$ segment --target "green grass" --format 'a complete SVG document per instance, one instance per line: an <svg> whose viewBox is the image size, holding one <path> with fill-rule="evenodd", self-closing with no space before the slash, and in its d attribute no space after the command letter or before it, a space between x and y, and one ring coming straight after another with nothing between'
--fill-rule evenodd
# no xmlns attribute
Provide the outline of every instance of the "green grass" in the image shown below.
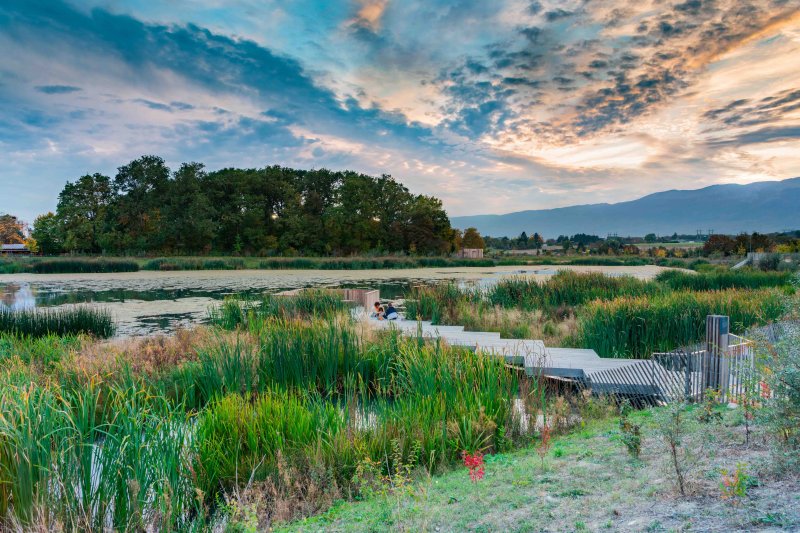
<svg viewBox="0 0 800 533"><path fill-rule="evenodd" d="M766 272L755 270L743 269L741 270L718 270L693 274L676 270L670 270L662 272L656 276L655 281L663 284L672 290L692 290L699 291L720 290L733 288L752 289L786 286L790 285L793 275L789 272Z"/></svg>
<svg viewBox="0 0 800 533"><path fill-rule="evenodd" d="M607 256L500 256L481 259L467 259L445 256L436 257L414 256L303 257L283 257L265 258L261 257L199 256L183 256L154 258L132 257L91 257L48 258L36 257L0 258L0 274L30 273L68 273L129 272L139 270L164 271L199 270L234 270L247 269L284 270L288 269L349 270L480 267L527 265L589 265L612 266L636 266L654 263L650 258Z"/></svg>
<svg viewBox="0 0 800 533"><path fill-rule="evenodd" d="M226 298L222 305L214 308L210 312L210 318L212 322L226 329L232 329L252 322L259 323L265 319L276 318L290 319L297 318L328 318L347 310L348 306L339 295L323 290L308 289L291 296L283 296L266 294L259 299L255 299L244 296L237 296Z"/></svg>
<svg viewBox="0 0 800 533"><path fill-rule="evenodd" d="M731 331L742 331L751 326L763 325L781 318L785 312L783 293L775 289L746 290L738 289L729 289L722 291L678 291L656 296L623 297L607 301L595 300L581 308L578 318L578 332L575 341L579 346L593 349L603 357L649 357L652 352L668 351L684 346L692 345L703 339L705 334L705 317L710 314L730 315Z"/></svg>
<svg viewBox="0 0 800 533"><path fill-rule="evenodd" d="M323 514L275 526L279 532L436 531L724 531L748 530L762 521L764 525L792 529L800 525L799 501L795 490L796 476L768 474L767 487L751 488L742 505L732 505L719 497L720 469L744 461L752 474L770 471L770 465L763 462L764 447L742 446L743 428L736 418L742 415L739 411L723 410L724 423L716 425L698 424L691 413L684 444L699 455L689 474L695 492L685 499L676 496L669 468L667 451L657 436L659 408L633 413L633 418L645 434L641 459L631 459L620 441L617 417L593 420L571 433L554 437L552 449L545 455L544 468L533 447L485 457L485 478L472 484L465 468L459 467L435 477L418 476L414 484L401 490L379 492L361 501L339 501ZM717 450L716 454L707 453L710 448ZM789 478L781 485L781 476Z"/></svg>
<svg viewBox="0 0 800 533"><path fill-rule="evenodd" d="M0 334L0 522L24 529L46 522L68 529L98 530L105 523L122 530L181 530L207 527L214 517L226 512L225 499L249 480L275 487L280 496L289 486L325 494L339 491L356 496L362 488L353 478L360 464L367 460L385 475L406 465L435 472L457 465L462 449L506 450L525 440L517 414L510 408L517 391L517 377L501 359L386 332L374 338L360 338L347 314L300 319L308 309L297 303L290 312L267 304L265 310L216 333L169 366L152 366L162 352L124 352L108 359L98 345L82 356L85 340L78 337L27 337ZM99 372L92 365L97 356L106 361ZM330 300L336 310L343 303Z"/></svg>
<svg viewBox="0 0 800 533"><path fill-rule="evenodd" d="M111 337L115 331L114 321L109 311L85 307L71 307L69 308L40 308L32 310L11 310L4 308L0 308L0 333L7 333L20 336L41 337L51 335L74 335L82 333L101 338Z"/></svg>

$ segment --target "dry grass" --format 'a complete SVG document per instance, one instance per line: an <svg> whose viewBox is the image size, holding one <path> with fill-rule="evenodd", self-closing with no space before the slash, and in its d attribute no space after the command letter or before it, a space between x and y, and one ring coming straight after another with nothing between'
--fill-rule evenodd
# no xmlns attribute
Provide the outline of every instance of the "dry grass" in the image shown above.
<svg viewBox="0 0 800 533"><path fill-rule="evenodd" d="M98 342L88 338L84 340L79 350L75 350L68 364L86 375L106 375L125 366L137 375L153 376L181 365L187 362L197 360L197 351L214 343L225 342L236 337L240 339L247 334L222 331L200 326L192 329L179 329L172 335L165 335Z"/></svg>

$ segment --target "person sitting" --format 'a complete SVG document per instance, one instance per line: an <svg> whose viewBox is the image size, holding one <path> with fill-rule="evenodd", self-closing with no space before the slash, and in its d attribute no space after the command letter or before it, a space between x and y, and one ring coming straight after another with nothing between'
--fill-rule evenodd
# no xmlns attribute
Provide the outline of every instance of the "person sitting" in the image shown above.
<svg viewBox="0 0 800 533"><path fill-rule="evenodd" d="M371 316L378 319L379 320L381 320L383 316L383 309L380 304L381 303L376 301L374 304L374 308L372 313Z"/></svg>
<svg viewBox="0 0 800 533"><path fill-rule="evenodd" d="M392 303L390 302L387 306L385 310L383 315L386 320L399 320L399 315L396 309L394 308Z"/></svg>

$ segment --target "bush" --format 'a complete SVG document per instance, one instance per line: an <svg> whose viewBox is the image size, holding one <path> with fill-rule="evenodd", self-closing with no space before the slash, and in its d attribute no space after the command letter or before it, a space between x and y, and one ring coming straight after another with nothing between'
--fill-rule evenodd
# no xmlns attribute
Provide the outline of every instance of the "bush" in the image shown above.
<svg viewBox="0 0 800 533"><path fill-rule="evenodd" d="M777 438L778 446L777 451L788 465L795 468L800 467L800 324L794 323L785 326L785 334L772 346L762 346L760 350L767 378L762 388L762 395L766 396L764 409L759 410L759 415ZM795 313L799 310L795 306Z"/></svg>

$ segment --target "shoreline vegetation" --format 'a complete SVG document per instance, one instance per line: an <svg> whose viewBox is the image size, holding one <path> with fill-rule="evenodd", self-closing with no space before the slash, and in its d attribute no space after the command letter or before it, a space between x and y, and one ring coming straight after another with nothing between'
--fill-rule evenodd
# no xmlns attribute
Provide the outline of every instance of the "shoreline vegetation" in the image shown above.
<svg viewBox="0 0 800 533"><path fill-rule="evenodd" d="M592 348L602 357L649 357L650 353L691 346L703 338L706 314L725 314L730 316L732 330L742 333L750 327L765 325L781 318L785 294L794 294L793 277L790 273L741 270L708 269L697 273L667 270L649 282L629 276L612 277L599 273L581 273L562 271L542 282L521 276L502 279L488 288L466 288L450 282L414 288L406 301L406 318L431 320L435 324L465 326L466 330L499 332L505 338L542 339L546 346Z"/></svg>
<svg viewBox="0 0 800 533"><path fill-rule="evenodd" d="M137 257L92 256L88 257L44 257L0 258L0 274L32 273L51 274L157 271L215 270L287 270L291 269L310 270L353 270L474 267L567 265L586 266L642 266L650 264L680 268L690 268L705 261L655 260L636 257L570 256L564 257L542 256L518 258L504 256L479 259L470 259L445 256L367 256L345 257L206 257L200 256L147 258Z"/></svg>
<svg viewBox="0 0 800 533"><path fill-rule="evenodd" d="M672 491L656 476L646 478L649 498L672 498L679 485L681 498L692 499L695 490L711 490L701 481L713 474L716 487L725 479L705 447L690 444L710 433L727 447L742 446L738 438L758 439L746 447L747 471L770 483L780 483L798 469L800 409L792 392L798 383L796 336L759 349L765 384L754 380L746 398L714 428L699 421L704 412L712 422L722 407L712 402L689 410L679 405L628 415L624 403L551 384L507 366L503 358L392 331L377 331L354 319L342 299L327 292L310 290L293 297L229 298L210 312L210 324L168 336L110 342L62 331L37 337L17 331L0 333L0 528L15 530L104 530L261 531L283 524L302 529L304 524L291 521L321 515L305 524L314 527L327 523L338 529L361 529L357 518L337 519L355 500L379 510L377 529L415 524L410 501L438 492L427 483L447 482L460 471L471 489L457 488L453 510L479 495L485 467L487 480L503 479L504 492L526 490L522 478L502 474L505 461L518 461L541 490L550 490L548 468L564 468L562 458L593 462L601 473L610 464L626 473L644 463L670 467L669 442L676 446L678 483ZM567 272L540 283L513 277L484 292L466 291L447 283L432 287L415 302L417 313L433 312L443 319L476 308L524 316L532 312L553 320L566 310L567 321L580 325L585 308L619 305L625 308L660 299L710 299L709 313L729 301L759 320L798 320L797 298L786 276L776 273L710 271L696 274L666 274L654 281ZM592 493L577 470L554 497L581 500ZM702 470L689 467L687 445L710 461ZM622 330L638 322L638 313L619 313ZM678 343L683 329L663 328ZM472 480L463 470L468 457L474 467ZM766 385L776 396L760 397ZM603 482L612 487L614 478L603 474ZM537 503L519 501L521 511ZM508 529L501 520L489 529ZM703 276L703 283L687 280L690 276ZM747 486L735 498L747 499ZM686 286L714 288L695 292Z"/></svg>
<svg viewBox="0 0 800 533"><path fill-rule="evenodd" d="M456 467L464 450L503 451L531 441L534 427L524 421L537 413L541 391L535 383L520 384L518 375L506 368L501 358L402 336L395 332L378 333L360 329L336 298L318 299L310 297L287 305L274 302L246 308L226 304L213 319L216 324L172 336L103 344L84 336L52 335L39 338L0 333L0 526L13 529L158 530L209 530L233 520L241 491L256 492L275 521L317 513L339 498L357 496L388 471L406 477L421 469L433 474ZM522 409L513 401L521 392L532 398Z"/></svg>

